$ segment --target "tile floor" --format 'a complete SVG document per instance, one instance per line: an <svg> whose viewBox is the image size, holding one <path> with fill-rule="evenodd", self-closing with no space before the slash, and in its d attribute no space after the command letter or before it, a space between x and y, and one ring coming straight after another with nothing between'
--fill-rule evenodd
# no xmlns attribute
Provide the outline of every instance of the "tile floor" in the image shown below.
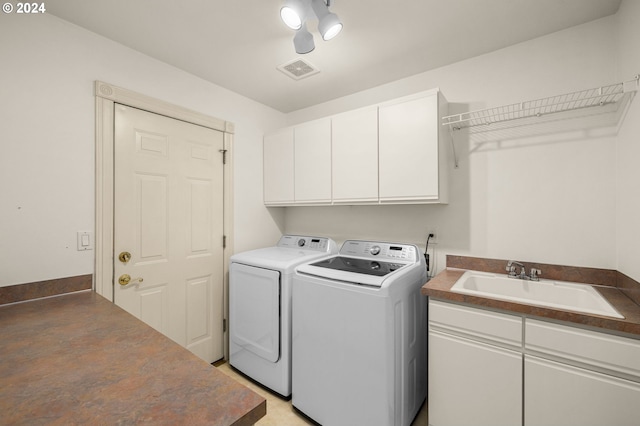
<svg viewBox="0 0 640 426"><path fill-rule="evenodd" d="M257 384L238 372L225 362L220 364L216 363L216 367L222 372L228 375L262 396L267 400L267 415L255 424L258 426L301 426L314 425L315 423L310 420L293 408L290 400L286 400L278 395ZM425 403L414 420L411 426L428 426L428 412L426 403Z"/></svg>

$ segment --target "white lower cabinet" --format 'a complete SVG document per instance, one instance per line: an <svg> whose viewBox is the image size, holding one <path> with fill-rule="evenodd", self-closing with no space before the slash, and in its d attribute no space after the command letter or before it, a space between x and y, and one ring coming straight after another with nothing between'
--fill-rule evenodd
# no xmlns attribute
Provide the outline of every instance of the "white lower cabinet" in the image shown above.
<svg viewBox="0 0 640 426"><path fill-rule="evenodd" d="M428 395L429 424L433 426L463 425L476 426L518 425L522 423L522 355L521 351L522 321L521 317L471 308L459 305L430 300L429 304L428 379L429 390Z"/></svg>
<svg viewBox="0 0 640 426"><path fill-rule="evenodd" d="M573 326L537 320L523 315L514 315L434 300L429 300L429 388L428 393L429 425L434 426L521 425L528 426L640 426L640 340Z"/></svg>
<svg viewBox="0 0 640 426"><path fill-rule="evenodd" d="M429 424L436 426L454 425L497 426L501 425L510 426L522 424L522 359L520 353L467 339L453 336L433 331L429 331L429 391L428 396Z"/></svg>
<svg viewBox="0 0 640 426"><path fill-rule="evenodd" d="M570 426L631 426L640 425L640 384L627 380L577 367L525 354L525 388L524 393L525 397L524 426L553 426L557 425Z"/></svg>
<svg viewBox="0 0 640 426"><path fill-rule="evenodd" d="M585 425L632 426L640 425L640 341L620 336L527 318L525 326L525 377L524 381L525 409L524 414L525 426Z"/></svg>

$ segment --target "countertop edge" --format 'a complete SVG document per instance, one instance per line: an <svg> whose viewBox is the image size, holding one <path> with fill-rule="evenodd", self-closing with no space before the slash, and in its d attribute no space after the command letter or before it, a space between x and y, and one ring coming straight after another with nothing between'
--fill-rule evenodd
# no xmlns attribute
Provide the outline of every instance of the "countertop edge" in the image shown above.
<svg viewBox="0 0 640 426"><path fill-rule="evenodd" d="M453 268L447 268L438 274L424 285L421 290L421 294L436 299L445 300L515 313L523 314L542 319L560 321L601 329L605 332L621 333L640 340L640 307L636 304L620 290L614 287L602 287L593 285L625 319L620 319L576 312L567 311L526 304L505 301L453 292L451 288L466 270Z"/></svg>
<svg viewBox="0 0 640 426"><path fill-rule="evenodd" d="M251 426L266 414L266 399L218 370L183 347L93 291L83 291L46 298L0 306L0 329L12 338L0 340L0 374L3 384L0 388L0 411L8 423L27 423L86 424L105 423L204 424L220 426Z"/></svg>

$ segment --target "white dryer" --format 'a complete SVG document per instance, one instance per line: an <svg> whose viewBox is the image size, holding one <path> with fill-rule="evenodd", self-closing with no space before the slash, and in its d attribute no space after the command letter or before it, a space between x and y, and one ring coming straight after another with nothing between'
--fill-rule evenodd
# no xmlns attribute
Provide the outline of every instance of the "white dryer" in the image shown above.
<svg viewBox="0 0 640 426"><path fill-rule="evenodd" d="M337 244L330 238L288 235L281 237L276 246L249 251L233 255L230 260L229 297L229 332L230 348L229 361L232 366L253 379L283 396L287 397L291 395L291 278L297 265L337 253Z"/></svg>
<svg viewBox="0 0 640 426"><path fill-rule="evenodd" d="M299 266L293 280L293 369L292 404L298 409L323 426L365 425L370 426L409 426L426 398L427 382L427 300L419 291L427 279L425 259L414 245L366 241L346 241L337 255Z"/></svg>

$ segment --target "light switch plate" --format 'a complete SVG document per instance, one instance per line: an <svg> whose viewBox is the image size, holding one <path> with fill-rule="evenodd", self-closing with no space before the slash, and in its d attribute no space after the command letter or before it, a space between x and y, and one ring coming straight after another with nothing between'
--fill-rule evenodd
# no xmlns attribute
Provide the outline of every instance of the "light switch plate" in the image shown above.
<svg viewBox="0 0 640 426"><path fill-rule="evenodd" d="M82 231L77 231L77 251L93 250L94 246L94 238L92 232Z"/></svg>

